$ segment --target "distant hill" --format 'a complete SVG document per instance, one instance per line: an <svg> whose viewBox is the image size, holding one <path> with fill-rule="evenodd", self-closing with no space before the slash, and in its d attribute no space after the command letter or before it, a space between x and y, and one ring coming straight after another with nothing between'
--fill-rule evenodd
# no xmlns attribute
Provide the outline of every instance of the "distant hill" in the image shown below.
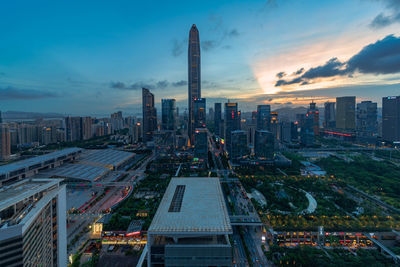
<svg viewBox="0 0 400 267"><path fill-rule="evenodd" d="M52 118L62 118L65 116L64 115L57 113L42 113L32 112L12 111L6 111L1 113L4 120L25 120L34 119L45 118L43 119Z"/></svg>

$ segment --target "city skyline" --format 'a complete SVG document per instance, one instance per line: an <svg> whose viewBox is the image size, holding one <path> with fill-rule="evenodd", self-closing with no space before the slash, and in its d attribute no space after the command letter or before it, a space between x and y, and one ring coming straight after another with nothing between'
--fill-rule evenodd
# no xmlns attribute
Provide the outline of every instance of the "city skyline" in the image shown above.
<svg viewBox="0 0 400 267"><path fill-rule="evenodd" d="M356 95L357 101L372 100L381 105L381 96L396 95L400 79L398 58L400 54L399 24L397 19L400 7L396 0L376 1L326 1L322 4L311 1L296 3L292 1L208 2L186 6L173 5L159 9L150 16L156 18L151 24L140 22L142 16L151 10L151 4L138 4L123 2L118 6L100 2L96 7L80 5L78 11L74 11L74 5L53 4L36 13L37 7L26 2L26 9L17 11L17 7L8 2L0 20L8 37L0 46L0 90L2 111L10 110L44 112L55 112L74 115L103 115L120 110L128 114L140 113L141 87L147 87L154 92L157 105L161 104L161 98L175 97L179 108L187 106L187 81L185 53L187 31L194 22L202 33L201 43L203 66L203 96L211 106L215 102L225 102L227 98L240 103L242 111L252 111L256 104L271 104L272 108L283 106L307 105L313 99L320 107L322 102L331 101L337 96ZM74 22L69 22L66 18L74 14ZM41 28L40 32L33 27Z"/></svg>

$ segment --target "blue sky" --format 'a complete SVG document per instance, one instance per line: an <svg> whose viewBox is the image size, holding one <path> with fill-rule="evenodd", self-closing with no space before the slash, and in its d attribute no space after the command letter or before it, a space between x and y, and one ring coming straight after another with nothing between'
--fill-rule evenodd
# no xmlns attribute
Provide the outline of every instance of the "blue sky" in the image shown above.
<svg viewBox="0 0 400 267"><path fill-rule="evenodd" d="M238 101L243 110L253 110L258 103L270 103L275 107L286 105L304 105L313 99L319 103L332 99L337 95L356 95L360 101L369 99L380 102L382 95L400 95L400 0L336 0L316 1L312 0L232 1L219 0L215 1L6 1L0 10L0 26L3 36L0 45L0 109L41 112L54 112L77 115L105 115L120 109L129 115L140 112L142 86L149 86L159 103L161 98L176 98L182 111L187 105L187 44L188 32L192 24L196 24L200 32L202 63L202 96L208 98L208 103L230 99Z"/></svg>

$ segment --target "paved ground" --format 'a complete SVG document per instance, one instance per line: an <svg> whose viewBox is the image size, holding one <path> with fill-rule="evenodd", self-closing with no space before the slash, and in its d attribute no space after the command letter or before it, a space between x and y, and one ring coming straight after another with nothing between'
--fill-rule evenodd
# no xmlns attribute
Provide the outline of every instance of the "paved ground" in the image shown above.
<svg viewBox="0 0 400 267"><path fill-rule="evenodd" d="M77 189L73 188L68 188L67 186L67 210L71 209L73 207L77 209L82 206L85 202L92 198L92 195L91 195L94 190L87 188L83 189L81 188Z"/></svg>

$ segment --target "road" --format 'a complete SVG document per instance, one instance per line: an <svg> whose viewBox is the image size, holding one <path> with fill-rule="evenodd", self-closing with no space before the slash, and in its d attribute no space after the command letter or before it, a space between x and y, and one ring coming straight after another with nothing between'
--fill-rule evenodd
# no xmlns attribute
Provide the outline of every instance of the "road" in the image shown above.
<svg viewBox="0 0 400 267"><path fill-rule="evenodd" d="M244 227L244 240L249 251L253 266L258 266L262 267L267 266L271 266L271 265L267 260L261 248L261 237L255 232L253 227Z"/></svg>
<svg viewBox="0 0 400 267"><path fill-rule="evenodd" d="M239 232L237 227L233 227L233 236L234 257L236 266L240 267L244 267L249 266L246 255L241 238L240 237Z"/></svg>

